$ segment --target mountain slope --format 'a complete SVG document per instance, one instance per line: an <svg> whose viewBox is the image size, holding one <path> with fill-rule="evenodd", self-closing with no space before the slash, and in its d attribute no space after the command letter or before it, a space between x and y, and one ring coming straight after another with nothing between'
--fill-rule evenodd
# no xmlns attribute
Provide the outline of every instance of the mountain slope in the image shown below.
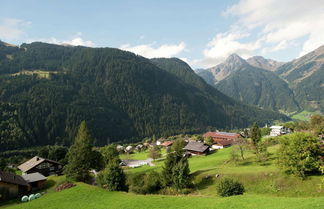
<svg viewBox="0 0 324 209"><path fill-rule="evenodd" d="M283 62L278 62L274 60L270 59L265 59L264 57L260 56L254 56L252 57L247 59L246 61L251 65L255 67L264 69L272 71L275 71L276 69L284 64Z"/></svg>
<svg viewBox="0 0 324 209"><path fill-rule="evenodd" d="M86 120L97 145L103 145L109 142L122 141L133 141L139 138L155 135L164 136L181 133L188 133L202 131L208 126L220 128L232 128L245 127L256 121L261 125L277 119L288 120L285 116L271 112L262 111L239 104L209 86L190 69L183 72L189 76L180 79L180 71L165 70L158 67L149 60L132 53L110 48L94 48L63 46L40 43L24 44L11 54L11 59L0 60L0 102L3 106L3 110L10 118L0 118L0 124L8 124L9 129L0 133L2 137L0 149L4 150L30 146L52 144L70 144L77 127L82 120ZM39 72L48 74L40 77Z"/></svg>
<svg viewBox="0 0 324 209"><path fill-rule="evenodd" d="M324 45L317 49L299 58L285 64L280 67L275 71L277 74L288 82L290 87L294 90L297 100L301 105L305 109L313 111L318 110L324 113Z"/></svg>
<svg viewBox="0 0 324 209"><path fill-rule="evenodd" d="M233 54L227 58L225 62L207 70L213 74L218 81L214 86L223 93L235 99L248 104L256 105L265 109L269 109L277 111L292 112L298 111L299 107L294 98L293 92L289 89L287 83L280 78L273 72L252 66L246 61L237 55Z"/></svg>

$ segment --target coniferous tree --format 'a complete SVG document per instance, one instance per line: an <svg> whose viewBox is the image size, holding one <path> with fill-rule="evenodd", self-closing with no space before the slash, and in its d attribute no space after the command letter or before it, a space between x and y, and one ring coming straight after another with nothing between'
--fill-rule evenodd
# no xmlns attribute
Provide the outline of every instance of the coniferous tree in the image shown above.
<svg viewBox="0 0 324 209"><path fill-rule="evenodd" d="M120 166L119 163L120 163L119 158L112 158L114 159L110 159L108 164L106 168L100 173L99 174L97 180L100 186L110 191L125 191L126 189L126 177L123 170Z"/></svg>
<svg viewBox="0 0 324 209"><path fill-rule="evenodd" d="M86 181L89 177L89 170L91 169L92 153L93 155L92 148L92 138L87 128L86 123L85 121L82 121L79 128L78 132L73 145L70 148L68 154L68 164L65 166L64 171L67 177L77 181Z"/></svg>
<svg viewBox="0 0 324 209"><path fill-rule="evenodd" d="M173 167L172 171L173 175L172 178L173 182L173 186L178 190L185 189L183 188L188 188L191 184L191 179L189 165L187 157L182 157L180 161Z"/></svg>
<svg viewBox="0 0 324 209"><path fill-rule="evenodd" d="M161 157L161 151L159 147L155 145L155 147L154 145L151 149L150 147L149 153L149 157L153 159L154 160L155 160Z"/></svg>
<svg viewBox="0 0 324 209"><path fill-rule="evenodd" d="M105 164L107 165L111 159L118 158L119 160L119 153L116 147L116 145L112 144L110 145L108 145L102 148L101 149L100 151L103 157Z"/></svg>
<svg viewBox="0 0 324 209"><path fill-rule="evenodd" d="M261 138L261 132L257 124L255 123L254 122L251 128L251 138L254 145L256 145L260 142Z"/></svg>

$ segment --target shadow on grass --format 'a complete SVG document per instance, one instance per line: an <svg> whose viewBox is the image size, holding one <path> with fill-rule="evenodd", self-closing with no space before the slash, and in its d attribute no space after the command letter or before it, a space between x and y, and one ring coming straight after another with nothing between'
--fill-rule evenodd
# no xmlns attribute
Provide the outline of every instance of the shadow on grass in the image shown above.
<svg viewBox="0 0 324 209"><path fill-rule="evenodd" d="M192 177L196 177L201 174L212 170L215 170L217 168L209 168L211 169L206 169L198 170L192 173L191 174Z"/></svg>
<svg viewBox="0 0 324 209"><path fill-rule="evenodd" d="M211 176L205 176L207 177L203 177L199 182L195 184L196 188L199 190L205 189L211 185L214 184L214 180L215 181L213 177Z"/></svg>

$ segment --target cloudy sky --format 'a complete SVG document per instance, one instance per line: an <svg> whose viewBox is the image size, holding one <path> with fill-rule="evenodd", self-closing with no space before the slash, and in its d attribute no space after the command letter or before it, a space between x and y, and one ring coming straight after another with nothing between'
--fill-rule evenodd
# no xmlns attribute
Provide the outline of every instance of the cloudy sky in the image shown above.
<svg viewBox="0 0 324 209"><path fill-rule="evenodd" d="M161 1L147 0L68 0L2 0L0 10L0 40L19 45L26 42L40 41L58 44L64 44L81 45L95 47L112 47L124 49L149 58L156 57L178 57L186 61L194 68L204 68L213 66L221 62L234 52L245 58L255 55L260 55L280 61L288 61L305 54L324 44L324 0L230 0L226 1L216 0L165 0Z"/></svg>

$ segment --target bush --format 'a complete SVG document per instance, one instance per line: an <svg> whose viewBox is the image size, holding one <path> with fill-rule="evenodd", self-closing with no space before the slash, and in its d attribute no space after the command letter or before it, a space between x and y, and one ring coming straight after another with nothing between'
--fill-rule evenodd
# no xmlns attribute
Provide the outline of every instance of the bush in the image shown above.
<svg viewBox="0 0 324 209"><path fill-rule="evenodd" d="M136 174L130 177L128 180L129 187L130 191L139 194L152 194L156 193L162 188L161 177L159 173L153 171L146 174L140 173L141 174Z"/></svg>
<svg viewBox="0 0 324 209"><path fill-rule="evenodd" d="M217 188L217 192L220 196L224 197L236 195L240 195L244 193L245 190L243 184L235 180L227 178L221 180Z"/></svg>

